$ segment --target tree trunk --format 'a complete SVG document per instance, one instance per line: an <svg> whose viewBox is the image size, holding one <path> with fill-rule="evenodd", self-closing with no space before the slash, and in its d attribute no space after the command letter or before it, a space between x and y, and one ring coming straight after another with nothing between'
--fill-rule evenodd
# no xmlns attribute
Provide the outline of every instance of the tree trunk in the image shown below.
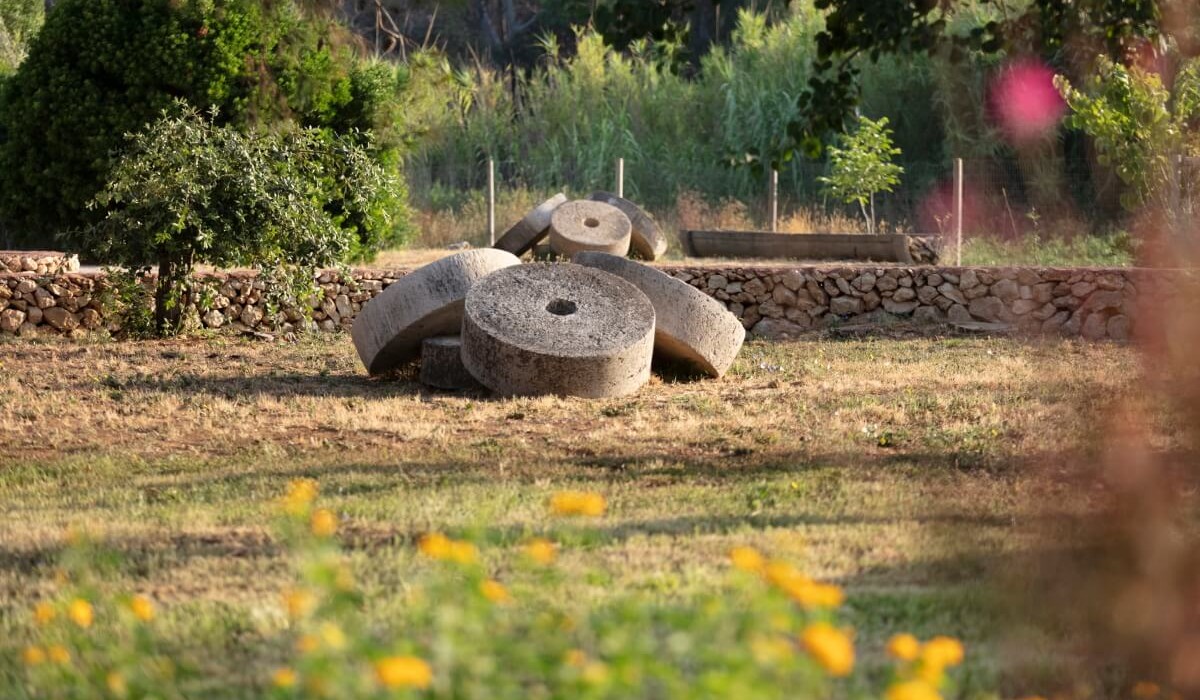
<svg viewBox="0 0 1200 700"><path fill-rule="evenodd" d="M185 312L190 302L190 284L193 256L189 255L187 260L177 260L164 253L159 256L158 277L155 295L155 333L160 336L174 335L181 330Z"/></svg>
<svg viewBox="0 0 1200 700"><path fill-rule="evenodd" d="M870 216L869 233L875 234L876 216L874 193L870 194Z"/></svg>
<svg viewBox="0 0 1200 700"><path fill-rule="evenodd" d="M870 216L867 211L865 207L863 202L859 199L860 210L867 224L868 229L868 233L872 233L872 224Z"/></svg>

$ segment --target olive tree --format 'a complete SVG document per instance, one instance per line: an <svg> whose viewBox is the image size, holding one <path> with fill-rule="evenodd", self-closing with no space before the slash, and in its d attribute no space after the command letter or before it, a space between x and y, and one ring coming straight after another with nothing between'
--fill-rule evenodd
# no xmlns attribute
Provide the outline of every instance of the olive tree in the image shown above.
<svg viewBox="0 0 1200 700"><path fill-rule="evenodd" d="M890 192L900 181L899 177L904 171L902 167L892 162L892 157L901 153L900 149L893 146L887 117L882 117L876 122L860 115L856 131L841 135L840 146L830 146L828 150L831 175L819 178L830 195L848 204L857 203L867 223L869 233L876 232L875 194L882 191Z"/></svg>
<svg viewBox="0 0 1200 700"><path fill-rule="evenodd" d="M353 230L340 224L344 219L378 215L396 182L360 145L365 135L330 138L311 128L272 133L248 133L215 124L212 117L180 103L143 131L126 137L129 145L112 169L107 183L90 203L103 217L84 234L107 261L132 268L158 268L154 299L156 332L164 335L178 331L191 296L191 276L196 264L205 263L220 267L249 266L289 272L292 280L307 279L311 286L313 268L342 260L353 245ZM328 203L337 199L337 212L331 215Z"/></svg>

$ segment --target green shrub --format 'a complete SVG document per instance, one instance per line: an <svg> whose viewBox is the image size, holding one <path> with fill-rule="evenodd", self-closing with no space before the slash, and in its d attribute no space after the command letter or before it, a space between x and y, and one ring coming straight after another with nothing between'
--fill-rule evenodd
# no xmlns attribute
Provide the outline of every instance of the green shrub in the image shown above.
<svg viewBox="0 0 1200 700"><path fill-rule="evenodd" d="M74 248L84 242L78 234L100 215L85 206L103 186L124 134L140 131L178 98L205 110L216 106L219 123L245 130L279 130L292 121L321 130L327 136L377 128L382 136L391 136L390 124L400 82L359 61L344 31L331 19L299 9L299 4L241 0L60 0L49 15L25 62L7 83L0 109L0 217L18 234L18 243L43 243L65 233L64 245ZM353 250L365 254L381 240L395 245L407 232L401 191L390 206L392 229L369 232ZM378 162L394 166L399 141L380 138L371 145Z"/></svg>
<svg viewBox="0 0 1200 700"><path fill-rule="evenodd" d="M0 0L0 80L12 73L25 57L28 44L40 28L44 19L44 0Z"/></svg>

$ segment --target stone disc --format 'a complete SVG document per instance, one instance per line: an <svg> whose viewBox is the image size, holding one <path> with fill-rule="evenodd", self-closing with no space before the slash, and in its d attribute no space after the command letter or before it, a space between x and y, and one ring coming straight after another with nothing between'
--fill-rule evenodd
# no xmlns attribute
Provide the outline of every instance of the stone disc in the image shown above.
<svg viewBox="0 0 1200 700"><path fill-rule="evenodd" d="M608 204L586 200L575 200L565 203L556 209L551 218L549 242L555 252L567 258L586 250L593 250L626 256L630 248L632 226L628 217L617 208Z"/></svg>
<svg viewBox="0 0 1200 700"><path fill-rule="evenodd" d="M683 361L714 377L722 377L736 357L744 340L745 330L739 320L718 301L695 288L656 269L622 257L597 252L584 252L576 255L572 261L578 264L612 273L633 284L647 296L655 309L656 319L655 352Z"/></svg>
<svg viewBox="0 0 1200 700"><path fill-rule="evenodd" d="M494 247L519 256L531 249L548 234L552 213L561 205L568 201L566 196L560 192L536 207L504 233L496 242Z"/></svg>
<svg viewBox="0 0 1200 700"><path fill-rule="evenodd" d="M434 388L453 390L479 388L479 384L463 365L461 357L461 337L457 335L426 338L422 343L421 350L419 379L421 383Z"/></svg>
<svg viewBox="0 0 1200 700"><path fill-rule="evenodd" d="M606 272L567 263L556 264L534 263L503 269L479 282L467 296L462 333L462 360L468 371L484 386L502 395L533 395L554 394L594 398L626 395L634 392L648 381L653 350L655 317L652 304L634 285Z"/></svg>
<svg viewBox="0 0 1200 700"><path fill-rule="evenodd" d="M521 263L517 257L508 252L494 249L477 249L449 256L418 269L400 278L372 300L364 304L354 321L351 330L353 342L364 365L371 375L387 372L416 357L423 340L428 337L458 333L461 327L463 304L468 291L477 281L494 271Z"/></svg>
<svg viewBox="0 0 1200 700"><path fill-rule="evenodd" d="M640 207L631 201L605 191L597 191L588 196L590 200L606 203L622 211L631 220L631 249L639 258L652 261L665 254L668 247L668 241L655 221Z"/></svg>

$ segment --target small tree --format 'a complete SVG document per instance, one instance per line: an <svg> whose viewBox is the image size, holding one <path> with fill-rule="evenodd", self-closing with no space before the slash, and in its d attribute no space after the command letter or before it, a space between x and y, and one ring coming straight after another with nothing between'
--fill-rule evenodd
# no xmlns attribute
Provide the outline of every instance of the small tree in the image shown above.
<svg viewBox="0 0 1200 700"><path fill-rule="evenodd" d="M1055 83L1072 111L1066 123L1092 136L1101 164L1112 167L1127 189L1121 196L1122 207L1133 213L1149 205L1167 211L1171 183L1177 175L1171 156L1200 152L1200 58L1195 58L1184 65L1175 80L1173 90L1168 90L1157 74L1102 59L1097 70L1079 90L1061 76L1056 77Z"/></svg>
<svg viewBox="0 0 1200 700"><path fill-rule="evenodd" d="M876 232L875 194L880 191L891 192L893 187L898 184L904 171L902 167L891 162L893 156L901 154L901 150L893 145L887 117L882 117L877 122L859 115L857 129L852 133L842 134L840 138L841 146L829 146L830 176L818 178L830 195L848 204L857 203L867 223L869 233Z"/></svg>
<svg viewBox="0 0 1200 700"><path fill-rule="evenodd" d="M343 259L353 246L353 229L340 225L343 221L381 215L378 208L394 184L391 176L354 142L362 136L329 138L310 128L276 134L247 134L230 127L219 127L192 108L178 104L176 117L166 112L142 133L129 136L129 147L113 168L108 182L91 204L105 214L99 223L86 232L91 244L109 262L136 268L158 267L155 297L155 330L162 335L177 332L191 299L190 280L195 265L202 262L220 267L254 266L292 273L291 280L310 279L313 268ZM331 216L325 205L336 200L337 213Z"/></svg>

